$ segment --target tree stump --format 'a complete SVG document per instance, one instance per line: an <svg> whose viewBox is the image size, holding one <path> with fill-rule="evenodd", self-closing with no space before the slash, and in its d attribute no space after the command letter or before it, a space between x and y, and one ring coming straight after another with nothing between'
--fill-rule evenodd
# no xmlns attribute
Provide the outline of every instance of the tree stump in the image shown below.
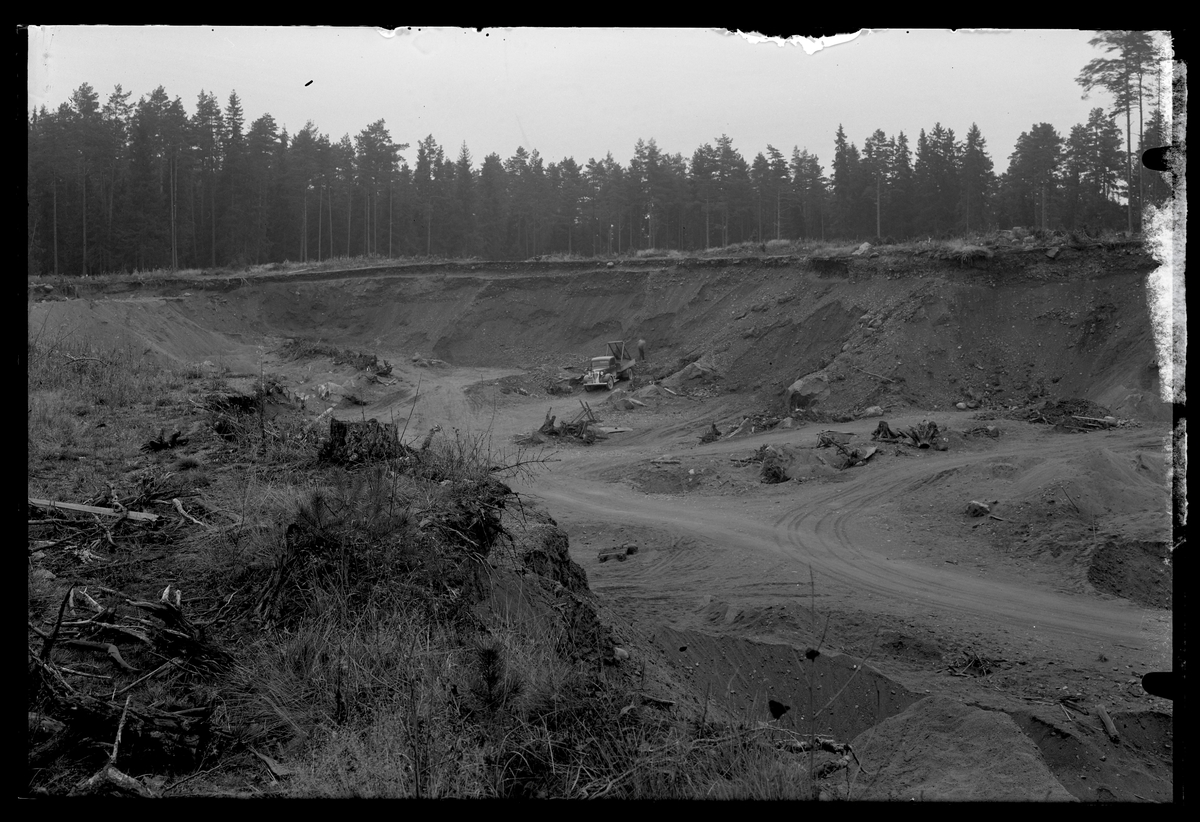
<svg viewBox="0 0 1200 822"><path fill-rule="evenodd" d="M358 465L387 460L400 456L407 450L400 444L397 428L393 423L382 424L373 419L361 422L345 422L335 419L330 419L330 438L322 448L321 459L345 465Z"/></svg>

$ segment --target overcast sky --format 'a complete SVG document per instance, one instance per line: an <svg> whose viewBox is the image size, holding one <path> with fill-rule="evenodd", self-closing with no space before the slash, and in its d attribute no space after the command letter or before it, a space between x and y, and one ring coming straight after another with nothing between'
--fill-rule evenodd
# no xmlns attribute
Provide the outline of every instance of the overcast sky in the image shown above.
<svg viewBox="0 0 1200 822"><path fill-rule="evenodd" d="M103 103L118 83L136 100L160 85L192 115L201 89L216 94L223 107L234 89L241 99L246 125L268 112L293 135L309 120L335 141L383 118L395 142L411 144L403 156L413 165L416 142L430 133L453 159L465 140L477 167L489 152L509 158L520 144L551 162L570 156L581 165L608 152L627 165L637 140L654 138L662 151L690 156L698 146L726 133L748 162L770 143L789 157L794 145L816 154L829 174L836 128L843 124L847 138L859 146L878 127L891 137L904 130L914 151L918 132L940 122L962 138L973 121L979 125L998 172L1003 170L1019 134L1044 121L1065 135L1095 107L1111 108L1111 97L1099 90L1086 101L1075 79L1087 61L1104 53L1088 45L1092 32L1075 30L951 31L935 30L865 30L843 42L813 49L814 43L763 41L736 33L699 29L409 29L387 32L369 28L231 27L105 27L49 26L29 30L29 107L58 108L81 83L91 83Z"/></svg>

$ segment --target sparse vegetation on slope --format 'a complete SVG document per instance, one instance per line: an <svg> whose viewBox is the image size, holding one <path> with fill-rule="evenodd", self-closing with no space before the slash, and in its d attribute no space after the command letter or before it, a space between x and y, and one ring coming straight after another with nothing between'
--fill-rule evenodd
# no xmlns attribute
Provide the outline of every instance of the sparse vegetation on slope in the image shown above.
<svg viewBox="0 0 1200 822"><path fill-rule="evenodd" d="M566 555L566 537L547 516L527 508L497 476L521 457L493 453L484 440L455 435L353 470L317 461L320 439L295 413L264 414L271 386L240 395L223 382L77 341L30 339L30 495L107 507L114 517L80 516L64 510L30 509L28 696L31 731L27 790L35 794L485 797L804 797L797 756L778 749L770 729L676 720L642 699L618 666L609 632L598 620L584 574ZM183 429L188 437L159 437L163 450L139 450L139 441L161 429ZM121 510L153 513L154 521L120 517Z"/></svg>

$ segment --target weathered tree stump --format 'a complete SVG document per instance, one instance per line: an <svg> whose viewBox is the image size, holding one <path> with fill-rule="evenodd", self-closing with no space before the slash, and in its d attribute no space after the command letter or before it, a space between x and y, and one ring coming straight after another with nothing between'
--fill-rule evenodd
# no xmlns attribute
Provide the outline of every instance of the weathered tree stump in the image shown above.
<svg viewBox="0 0 1200 822"><path fill-rule="evenodd" d="M358 465L387 460L400 456L407 450L401 444L396 426L390 423L382 424L373 419L361 422L347 422L331 419L329 439L322 448L321 459L345 465Z"/></svg>

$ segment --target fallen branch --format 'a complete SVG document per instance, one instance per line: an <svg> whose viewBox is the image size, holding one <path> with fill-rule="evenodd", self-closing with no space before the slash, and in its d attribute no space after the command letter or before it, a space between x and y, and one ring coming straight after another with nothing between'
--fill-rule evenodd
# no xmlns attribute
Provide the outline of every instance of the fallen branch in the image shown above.
<svg viewBox="0 0 1200 822"><path fill-rule="evenodd" d="M138 669L125 662L116 646L111 644L81 640L68 640L63 643L64 645L86 649L103 651L123 670L127 672L138 672Z"/></svg>
<svg viewBox="0 0 1200 822"><path fill-rule="evenodd" d="M641 694L640 697L643 702L644 703L653 705L657 707L671 707L675 705L675 701L655 697L645 694Z"/></svg>
<svg viewBox="0 0 1200 822"><path fill-rule="evenodd" d="M35 507L113 516L141 521L154 522L158 520L159 515L154 514L94 506L32 498L28 498L28 503Z"/></svg>
<svg viewBox="0 0 1200 822"><path fill-rule="evenodd" d="M180 656L169 660L165 663L149 673L138 679L129 685L117 692L116 696L124 693L146 680L153 677L164 670L173 665L178 666L182 664L184 660Z"/></svg>
<svg viewBox="0 0 1200 822"><path fill-rule="evenodd" d="M1064 486L1060 489L1063 493L1071 503L1076 512L1082 516L1082 513L1078 506L1071 497Z"/></svg>
<svg viewBox="0 0 1200 822"><path fill-rule="evenodd" d="M176 510L187 519L196 524L206 528L211 528L208 524L201 521L190 515L185 511L179 498L173 498L172 501Z"/></svg>
<svg viewBox="0 0 1200 822"><path fill-rule="evenodd" d="M849 366L862 373L884 380L890 383L894 383L896 381L894 379L890 378L870 372L853 365Z"/></svg>
<svg viewBox="0 0 1200 822"><path fill-rule="evenodd" d="M71 364L90 361L91 362L97 362L107 366L109 364L103 359L92 357L77 357L67 354L62 354Z"/></svg>
<svg viewBox="0 0 1200 822"><path fill-rule="evenodd" d="M112 676L98 674L77 670L61 665L57 666L64 672L74 675L105 680L113 680Z"/></svg>
<svg viewBox="0 0 1200 822"><path fill-rule="evenodd" d="M121 738L128 714L131 695L127 697L119 722L113 746L112 752L109 759L109 765L114 765L118 757L119 747Z"/></svg>
<svg viewBox="0 0 1200 822"><path fill-rule="evenodd" d="M100 793L105 789L105 782L109 789L115 789L124 794L130 794L143 798L155 798L155 794L137 779L122 772L110 764L106 764L99 772L80 784L71 791L70 795L75 796Z"/></svg>
<svg viewBox="0 0 1200 822"><path fill-rule="evenodd" d="M58 636L65 608L74 588L68 590L62 601L53 631L45 640L40 658L43 663L48 661L53 645Z"/></svg>
<svg viewBox="0 0 1200 822"><path fill-rule="evenodd" d="M330 406L316 418L305 428L303 433L306 434L314 428L328 415L334 410L335 406Z"/></svg>
<svg viewBox="0 0 1200 822"><path fill-rule="evenodd" d="M1119 735L1112 720L1103 704L1097 704L1097 711L1107 733L1111 740L1115 744L1119 744Z"/></svg>

